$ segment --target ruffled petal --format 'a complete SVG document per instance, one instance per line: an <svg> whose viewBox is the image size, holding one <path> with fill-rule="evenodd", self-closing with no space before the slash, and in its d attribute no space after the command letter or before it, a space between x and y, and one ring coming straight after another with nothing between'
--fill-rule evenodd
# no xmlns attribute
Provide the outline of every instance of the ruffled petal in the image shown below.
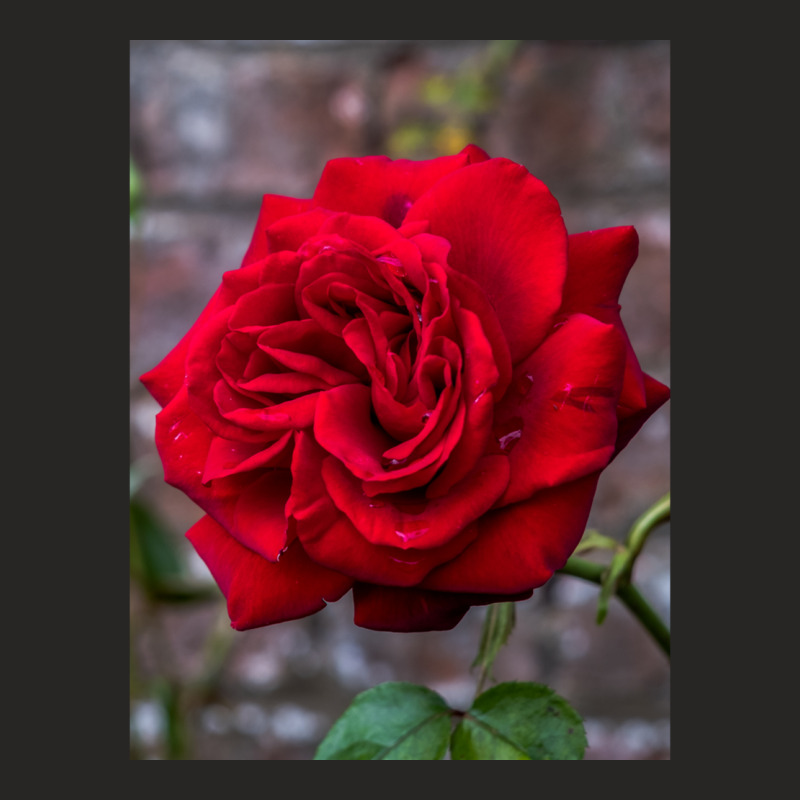
<svg viewBox="0 0 800 800"><path fill-rule="evenodd" d="M580 312L593 315L600 309L617 310L619 297L626 278L638 255L639 243L638 234L633 226L622 226L569 235L569 268L564 286L562 308L563 312Z"/></svg>
<svg viewBox="0 0 800 800"><path fill-rule="evenodd" d="M505 159L493 159L463 168L443 178L419 199L408 212L407 221L429 220L431 233L445 238L451 243L448 265L473 279L482 289L497 313L508 343L512 360L515 364L530 354L546 335L561 304L562 291L567 271L567 235L559 205L546 186L523 167Z"/></svg>
<svg viewBox="0 0 800 800"><path fill-rule="evenodd" d="M668 388L643 372L620 316L619 298L626 278L638 255L639 236L631 225L574 234L569 237L569 269L564 291L561 315L579 312L588 314L603 322L614 325L624 338L626 352L626 363L618 405L619 430L614 456L620 452L645 422L671 396Z"/></svg>
<svg viewBox="0 0 800 800"><path fill-rule="evenodd" d="M186 377L186 359L190 345L198 331L202 331L210 318L214 316L221 308L220 297L224 290L219 287L195 322L177 344L156 367L142 375L140 379L153 397L163 408L175 397L183 385Z"/></svg>
<svg viewBox="0 0 800 800"><path fill-rule="evenodd" d="M643 408L632 410L627 414L620 414L617 440L613 458L624 448L654 412L660 408L670 397L670 389L666 386L647 374L643 374L645 390L645 403Z"/></svg>
<svg viewBox="0 0 800 800"><path fill-rule="evenodd" d="M573 482L538 492L529 500L489 512L476 522L479 532L475 541L456 558L431 572L420 586L441 591L511 594L530 590L542 585L567 561L583 535L599 477L598 471Z"/></svg>
<svg viewBox="0 0 800 800"><path fill-rule="evenodd" d="M285 217L300 214L310 209L312 201L305 199L301 199L271 194L264 194L251 242L241 263L243 267L266 257L270 251L267 243L266 229L276 221Z"/></svg>
<svg viewBox="0 0 800 800"><path fill-rule="evenodd" d="M294 521L294 529L306 552L315 562L358 579L389 585L408 586L417 584L435 567L449 560L463 550L475 537L478 530L470 525L440 547L426 550L414 548L402 541L403 548L371 544L363 537L344 513L337 509L328 494L322 478L322 463L327 454L313 440L309 433L298 434L292 465L292 487L287 512Z"/></svg>
<svg viewBox="0 0 800 800"><path fill-rule="evenodd" d="M419 161L403 159L391 160L385 156L369 156L361 158L339 158L328 161L324 168L313 198L314 205L333 210L378 217L398 228L403 222L406 212L421 195L445 176L470 164L489 159L488 155L475 145L468 145L457 155Z"/></svg>
<svg viewBox="0 0 800 800"><path fill-rule="evenodd" d="M283 508L288 497L288 470L261 469L219 477L204 484L204 474L214 438L212 433L192 411L188 404L185 387L156 417L156 443L164 468L165 481L183 492L243 544L274 560L287 542L286 522Z"/></svg>
<svg viewBox="0 0 800 800"><path fill-rule="evenodd" d="M570 481L606 466L613 455L617 433L617 403L625 356L624 343L615 326L604 324L589 316L577 313L556 329L534 353L518 367L514 387L495 408L495 435L500 449L508 454L511 470L510 486L497 505L505 505L526 499L540 489Z"/></svg>
<svg viewBox="0 0 800 800"><path fill-rule="evenodd" d="M403 496L383 495L369 498L363 493L360 482L335 458L328 456L322 462L322 474L325 490L339 510L345 514L362 536L375 545L422 549L438 548L445 544L493 505L503 492L508 482L509 468L507 459L501 456L487 456L448 494L433 500L427 500L421 492Z"/></svg>
<svg viewBox="0 0 800 800"><path fill-rule="evenodd" d="M206 515L185 534L208 567L226 598L232 628L244 630L308 616L322 609L328 603L340 599L352 586L352 579L319 566L307 557L297 540L282 555L279 563L270 562L233 539L224 528Z"/></svg>

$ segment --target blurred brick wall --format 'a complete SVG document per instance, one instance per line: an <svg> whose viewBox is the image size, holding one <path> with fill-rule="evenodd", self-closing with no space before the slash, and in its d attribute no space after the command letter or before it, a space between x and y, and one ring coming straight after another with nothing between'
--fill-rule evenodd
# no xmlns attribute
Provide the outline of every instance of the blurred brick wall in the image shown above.
<svg viewBox="0 0 800 800"><path fill-rule="evenodd" d="M310 196L325 162L332 157L374 154L420 158L454 152L471 140L492 154L518 161L546 183L560 203L569 232L633 224L640 235L640 254L621 297L623 319L645 370L669 385L670 109L669 40L530 40L512 47L487 40L132 40L130 52L130 149L144 184L144 200L131 234L130 295L131 457L153 457L152 420L158 409L138 382L138 375L155 365L187 330L217 286L222 272L238 266L249 242L262 193ZM505 679L546 680L592 718L600 745L587 758L666 758L663 741L649 750L609 734L629 716L668 721L668 676L663 657L618 608L601 629L591 623L596 592L575 588L572 578L519 606L520 619L530 616L526 633L522 621L497 664ZM669 489L669 403L655 415L603 476L589 525L621 537L634 518ZM395 665L384 673L431 683L423 662L448 663L446 642L464 638L461 673L474 655L481 612L474 609L448 638L412 635L397 653L392 639L353 629L345 610L330 607L321 614L360 653L362 672L384 681L383 673L369 673L370 658ZM179 536L201 513L157 475L146 484L145 493ZM661 528L640 566L668 613L669 526ZM301 758L314 751L310 740L297 749L269 750L266 734L237 755L217 756L224 748L197 757ZM241 646L261 653L282 626L243 636ZM299 621L283 627L292 631L319 630L318 622Z"/></svg>

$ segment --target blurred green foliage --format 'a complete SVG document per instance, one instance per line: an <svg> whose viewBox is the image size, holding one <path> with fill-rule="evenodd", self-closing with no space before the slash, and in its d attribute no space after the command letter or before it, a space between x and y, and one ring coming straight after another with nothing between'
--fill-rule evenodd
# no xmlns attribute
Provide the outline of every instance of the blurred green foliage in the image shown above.
<svg viewBox="0 0 800 800"><path fill-rule="evenodd" d="M140 209L143 195L143 186L141 176L131 156L130 159L130 221L132 225Z"/></svg>
<svg viewBox="0 0 800 800"><path fill-rule="evenodd" d="M389 137L387 145L391 157L426 158L456 153L469 143L476 143L480 138L485 118L494 108L501 95L504 79L522 40L492 40L478 57L465 60L453 74L434 73L423 82L420 88L418 112L396 127Z"/></svg>

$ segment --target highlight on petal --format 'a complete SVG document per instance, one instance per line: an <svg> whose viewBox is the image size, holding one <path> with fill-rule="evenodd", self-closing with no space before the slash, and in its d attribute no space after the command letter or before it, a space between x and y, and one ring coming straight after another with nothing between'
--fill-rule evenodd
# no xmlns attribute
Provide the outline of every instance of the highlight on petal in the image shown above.
<svg viewBox="0 0 800 800"><path fill-rule="evenodd" d="M225 529L207 515L198 521L186 534L211 573L226 598L232 627L240 631L299 618L316 613L328 603L340 599L352 586L353 580L318 565L308 558L297 540L283 553L278 564L268 561L232 538Z"/></svg>

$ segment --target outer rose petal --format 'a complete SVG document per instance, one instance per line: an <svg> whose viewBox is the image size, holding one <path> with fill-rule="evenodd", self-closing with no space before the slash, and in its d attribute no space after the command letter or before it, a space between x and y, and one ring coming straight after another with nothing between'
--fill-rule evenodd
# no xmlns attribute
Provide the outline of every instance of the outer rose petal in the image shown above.
<svg viewBox="0 0 800 800"><path fill-rule="evenodd" d="M420 587L442 591L511 594L530 590L542 585L566 562L583 535L599 476L599 471L573 482L539 492L529 500L489 512L475 523L479 528L478 537L461 555L430 573Z"/></svg>
<svg viewBox="0 0 800 800"><path fill-rule="evenodd" d="M497 314L506 336L514 365L528 355L546 335L561 304L562 290L567 270L567 234L558 203L543 183L529 173L527 169L506 159L493 159L463 168L443 178L413 205L406 216L409 222L428 219L430 233L444 237L452 246L449 257L450 266L468 276L481 286Z"/></svg>
<svg viewBox="0 0 800 800"><path fill-rule="evenodd" d="M206 515L190 529L186 535L208 567L226 598L232 628L244 630L307 616L321 610L327 603L340 599L351 587L353 580L315 564L305 554L299 541L295 541L282 556L279 563L269 562L236 541L217 523Z"/></svg>
<svg viewBox="0 0 800 800"><path fill-rule="evenodd" d="M355 610L354 621L357 626L375 630L397 632L415 632L452 629L462 618L471 606L504 601L514 601L528 599L533 591L527 591L511 596L444 593L413 588L384 587L361 583L356 583L353 588Z"/></svg>
<svg viewBox="0 0 800 800"><path fill-rule="evenodd" d="M528 498L537 490L567 482L605 467L612 457L617 434L617 402L624 366L624 342L616 329L584 314L576 314L555 330L535 352L519 366L515 388L522 386L521 390L508 392L495 411L495 429L501 448L507 450L511 468L511 477L507 491L496 505L501 506Z"/></svg>
<svg viewBox="0 0 800 800"><path fill-rule="evenodd" d="M243 267L266 257L269 251L266 234L266 230L271 224L284 217L302 213L310 209L312 201L305 199L299 199L271 194L264 194L252 239L241 265Z"/></svg>
<svg viewBox="0 0 800 800"><path fill-rule="evenodd" d="M180 341L155 368L142 375L140 379L154 398L163 407L173 399L185 381L186 373L185 365L188 352L197 332L203 332L208 322L214 315L234 302L242 293L250 291L258 285L258 275L263 266L253 265L246 268L228 271L223 275L222 284L217 290L192 326Z"/></svg>
<svg viewBox="0 0 800 800"><path fill-rule="evenodd" d="M186 387L156 416L156 444L163 463L166 482L182 491L199 506L230 531L232 535L245 545L274 561L287 542L286 523L283 510L288 494L288 485L270 470L215 479L209 486L202 483L203 472L213 437L210 431L188 407Z"/></svg>
<svg viewBox="0 0 800 800"><path fill-rule="evenodd" d="M614 457L623 449L652 414L670 398L670 389L647 374L643 374L646 398L645 407L629 414L631 415L620 418L617 440Z"/></svg>
<svg viewBox="0 0 800 800"><path fill-rule="evenodd" d="M456 155L421 161L415 161L404 159L392 160L384 156L370 156L362 158L338 158L327 162L313 197L313 204L336 211L344 211L354 214L380 217L396 227L400 226L409 207L426 191L444 176L467 165L488 159L488 155L475 145L469 145Z"/></svg>
<svg viewBox="0 0 800 800"><path fill-rule="evenodd" d="M594 315L595 310L605 309L618 310L618 301L625 280L638 255L638 235L633 226L622 226L569 235L569 268L563 294L562 310L570 312L577 311Z"/></svg>
<svg viewBox="0 0 800 800"><path fill-rule="evenodd" d="M632 225L574 234L569 237L569 269L565 286L561 313L582 312L593 316L601 321L615 325L623 336L626 347L626 363L618 411L620 423L614 456L620 452L644 423L670 397L669 389L642 371L620 316L619 297L625 280L638 255L638 235Z"/></svg>
<svg viewBox="0 0 800 800"><path fill-rule="evenodd" d="M221 307L220 297L224 290L219 287L195 322L178 343L156 367L142 375L140 379L153 397L163 408L173 399L183 385L185 377L185 363L190 344L198 330L202 330L208 319L212 317Z"/></svg>

